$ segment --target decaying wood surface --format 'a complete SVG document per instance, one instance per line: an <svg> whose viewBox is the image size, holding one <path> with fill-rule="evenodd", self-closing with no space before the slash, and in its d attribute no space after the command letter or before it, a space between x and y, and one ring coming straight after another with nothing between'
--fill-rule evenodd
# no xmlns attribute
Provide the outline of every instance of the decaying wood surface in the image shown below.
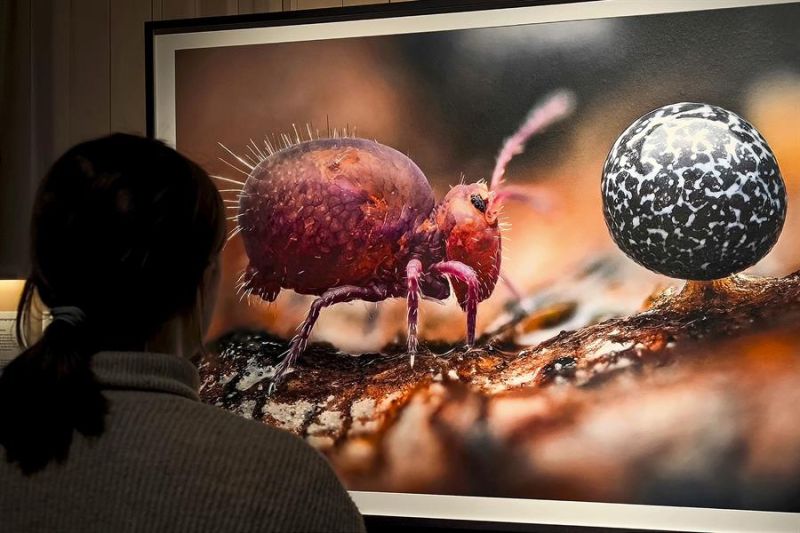
<svg viewBox="0 0 800 533"><path fill-rule="evenodd" d="M528 301L524 313L509 312L471 351L444 345L427 345L428 351L418 354L413 369L401 345L390 346L380 354L347 355L326 344L312 344L297 368L270 398L266 393L273 366L288 345L262 332L235 332L218 341L201 367L203 399L240 414L296 432L326 454L350 489L592 500L600 501L792 510L800 504L800 272L781 279L736 277L714 285L690 284L681 292L671 289L643 304L640 312L609 318L568 295L582 284L618 283L602 263ZM548 339L532 344L541 332L550 332Z"/></svg>

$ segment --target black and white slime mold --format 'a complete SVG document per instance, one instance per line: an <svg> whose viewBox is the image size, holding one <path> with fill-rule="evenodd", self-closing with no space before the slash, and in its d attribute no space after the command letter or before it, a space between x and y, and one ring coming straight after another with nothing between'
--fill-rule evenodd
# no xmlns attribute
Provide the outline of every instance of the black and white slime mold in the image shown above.
<svg viewBox="0 0 800 533"><path fill-rule="evenodd" d="M698 103L676 103L651 111L631 124L615 142L604 165L602 180L603 207L606 223L615 242L629 257L650 270L675 278L690 280L714 280L739 272L755 264L768 253L777 241L785 220L787 201L785 186L775 157L762 135L750 124L736 114L716 106Z"/></svg>

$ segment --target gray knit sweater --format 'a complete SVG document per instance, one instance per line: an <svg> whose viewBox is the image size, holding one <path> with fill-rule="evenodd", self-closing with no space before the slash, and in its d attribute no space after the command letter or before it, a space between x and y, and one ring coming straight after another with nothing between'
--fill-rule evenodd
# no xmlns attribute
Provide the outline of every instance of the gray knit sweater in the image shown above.
<svg viewBox="0 0 800 533"><path fill-rule="evenodd" d="M104 352L94 355L92 365L111 406L104 435L90 440L76 434L67 461L25 478L17 467L0 460L0 532L100 531L105 532L199 531L220 532L271 531L364 531L364 524L355 506L323 457L300 439L288 433L253 422L201 403L197 395L199 376L192 363L173 355L124 352Z"/></svg>

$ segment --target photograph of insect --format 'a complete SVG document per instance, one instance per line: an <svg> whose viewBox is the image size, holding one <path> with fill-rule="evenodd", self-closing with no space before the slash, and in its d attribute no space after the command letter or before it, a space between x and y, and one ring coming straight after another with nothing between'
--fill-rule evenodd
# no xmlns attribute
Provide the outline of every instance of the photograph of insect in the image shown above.
<svg viewBox="0 0 800 533"><path fill-rule="evenodd" d="M574 106L571 93L560 89L533 107L517 131L504 142L489 181L455 184L438 204L426 176L411 159L395 149L371 140L336 133L329 138L315 138L309 126L307 141L295 129L295 138L283 135L279 149L270 141L250 147L250 155L240 156L225 148L236 160L228 163L247 176L245 183L218 175L217 179L242 186L234 203L236 227L231 236L241 234L249 263L240 278L238 288L246 296L254 295L269 303L284 289L317 296L275 373L273 384L279 383L305 349L321 310L334 304L360 300L374 303L391 298L407 298L407 347L412 367L418 347L417 323L420 296L438 300L448 299L452 290L466 315L466 347L474 345L478 303L490 297L501 274L502 223L499 218L505 200L525 198L525 193L504 182L506 167L514 156L520 154L531 137L569 114Z"/></svg>
<svg viewBox="0 0 800 533"><path fill-rule="evenodd" d="M680 11L657 2L608 0L620 11L588 19L580 2L572 16L564 4L543 22L532 4L472 11L460 17L423 15L320 22L267 16L264 27L166 34L156 49L155 132L214 176L226 208L229 239L219 259L219 292L197 364L202 402L295 435L323 454L348 489L395 498L399 494L491 497L493 506L507 498L644 505L796 512L800 477L800 426L784 407L800 402L800 147L800 75L795 2L695 2Z"/></svg>

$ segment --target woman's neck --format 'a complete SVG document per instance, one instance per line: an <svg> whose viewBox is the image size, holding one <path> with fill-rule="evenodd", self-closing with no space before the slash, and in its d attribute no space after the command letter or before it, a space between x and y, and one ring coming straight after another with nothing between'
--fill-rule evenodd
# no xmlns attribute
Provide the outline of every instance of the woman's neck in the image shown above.
<svg viewBox="0 0 800 533"><path fill-rule="evenodd" d="M190 359L196 354L202 344L202 340L198 327L194 325L194 320L186 316L178 316L163 325L161 329L145 343L145 351L171 354Z"/></svg>

